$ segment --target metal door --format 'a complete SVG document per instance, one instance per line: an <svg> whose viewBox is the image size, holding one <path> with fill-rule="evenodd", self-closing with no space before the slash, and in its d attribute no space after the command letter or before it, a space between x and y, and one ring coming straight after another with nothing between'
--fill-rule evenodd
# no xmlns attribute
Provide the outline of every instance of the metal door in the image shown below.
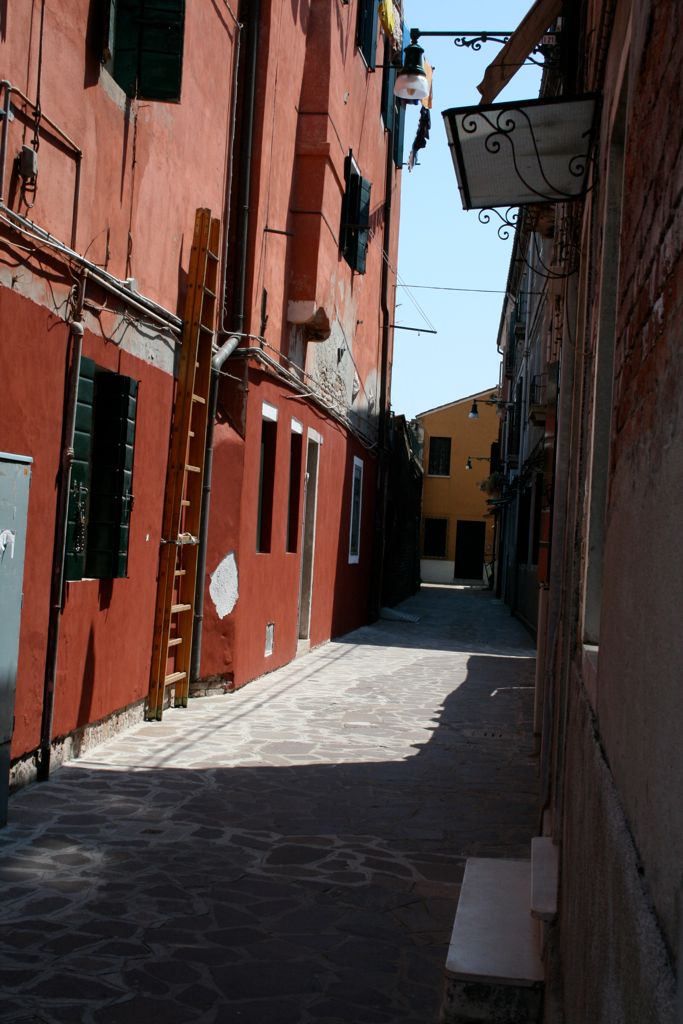
<svg viewBox="0 0 683 1024"><path fill-rule="evenodd" d="M14 720L14 705L19 641L28 499L32 458L22 456L0 453L0 827L6 823L7 815L10 751Z"/></svg>

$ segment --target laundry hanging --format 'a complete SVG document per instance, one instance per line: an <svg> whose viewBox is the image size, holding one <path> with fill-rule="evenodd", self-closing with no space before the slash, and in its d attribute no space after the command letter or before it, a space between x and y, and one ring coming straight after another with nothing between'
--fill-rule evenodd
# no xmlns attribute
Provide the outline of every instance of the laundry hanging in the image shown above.
<svg viewBox="0 0 683 1024"><path fill-rule="evenodd" d="M408 164L409 171L411 171L417 162L417 154L419 150L425 148L429 137L431 122L431 117L429 109L423 106L420 112L418 127L414 141L409 155Z"/></svg>

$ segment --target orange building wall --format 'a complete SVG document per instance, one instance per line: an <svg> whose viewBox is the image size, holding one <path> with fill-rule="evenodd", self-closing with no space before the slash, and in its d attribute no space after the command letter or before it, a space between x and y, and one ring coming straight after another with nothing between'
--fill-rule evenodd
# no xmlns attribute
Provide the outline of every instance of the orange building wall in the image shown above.
<svg viewBox="0 0 683 1024"><path fill-rule="evenodd" d="M424 479L423 483L422 538L423 543L425 517L448 519L446 556L442 559L427 557L422 552L421 565L422 577L424 582L449 582L453 580L457 525L458 520L485 522L485 562L493 559L494 523L487 504L487 496L479 485L490 475L490 462L478 461L477 457L488 459L492 443L498 439L499 421L495 406L484 404L494 389L490 389L420 415L416 418L424 431L423 454ZM451 437L450 475L445 477L428 474L430 437ZM478 399L479 419L469 419L473 399ZM465 469L468 456L472 461L472 470Z"/></svg>

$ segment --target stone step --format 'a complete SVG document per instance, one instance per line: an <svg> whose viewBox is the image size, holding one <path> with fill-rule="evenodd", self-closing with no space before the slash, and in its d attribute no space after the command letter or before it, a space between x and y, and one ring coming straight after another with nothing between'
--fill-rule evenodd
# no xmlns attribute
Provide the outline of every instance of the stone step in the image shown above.
<svg viewBox="0 0 683 1024"><path fill-rule="evenodd" d="M535 922L530 913L531 862L527 860L471 858L467 861L446 964L446 980L442 1024L536 1024L540 1019L542 1004L543 966L538 950Z"/></svg>

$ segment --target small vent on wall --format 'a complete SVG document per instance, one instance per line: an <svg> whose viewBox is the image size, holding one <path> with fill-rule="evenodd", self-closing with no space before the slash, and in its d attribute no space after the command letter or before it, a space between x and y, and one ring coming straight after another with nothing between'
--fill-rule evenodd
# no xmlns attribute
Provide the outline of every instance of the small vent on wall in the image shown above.
<svg viewBox="0 0 683 1024"><path fill-rule="evenodd" d="M269 656L272 655L274 647L274 623L266 623L265 638L265 656Z"/></svg>

